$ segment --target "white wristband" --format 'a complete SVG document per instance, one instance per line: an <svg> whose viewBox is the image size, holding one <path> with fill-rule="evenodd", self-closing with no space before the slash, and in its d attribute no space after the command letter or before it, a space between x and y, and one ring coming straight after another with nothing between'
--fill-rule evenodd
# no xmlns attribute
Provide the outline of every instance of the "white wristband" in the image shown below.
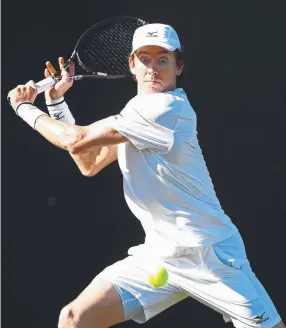
<svg viewBox="0 0 286 328"><path fill-rule="evenodd" d="M18 116L20 117L34 129L35 129L35 124L38 118L43 115L47 115L48 116L47 114L39 109L31 103L27 102L26 102L19 104L15 111Z"/></svg>
<svg viewBox="0 0 286 328"><path fill-rule="evenodd" d="M68 105L67 104L64 100L64 96L60 98L55 100L47 101L46 102L47 107L50 115L52 119L58 120L62 122L71 124L75 124L75 120L72 114L69 109Z"/></svg>

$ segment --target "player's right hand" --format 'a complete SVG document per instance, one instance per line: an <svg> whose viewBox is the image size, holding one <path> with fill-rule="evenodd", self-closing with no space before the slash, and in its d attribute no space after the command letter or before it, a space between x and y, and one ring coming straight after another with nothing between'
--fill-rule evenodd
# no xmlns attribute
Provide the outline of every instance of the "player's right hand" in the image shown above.
<svg viewBox="0 0 286 328"><path fill-rule="evenodd" d="M75 64L71 61L69 67L69 72L65 69L64 68L64 63L65 65L64 59L63 57L59 57L58 62L59 62L59 66L61 73L61 78L59 82L49 89L45 91L45 95L46 101L55 100L60 98L71 88L73 84L73 80L69 78L75 74ZM56 75L57 71L51 63L52 62L48 61L46 63L46 68L44 72L45 77L47 78L51 76L52 75Z"/></svg>
<svg viewBox="0 0 286 328"><path fill-rule="evenodd" d="M7 99L11 106L15 111L20 104L24 102L34 103L35 100L37 96L37 91L36 87L35 82L31 80L24 85L19 85L8 93Z"/></svg>

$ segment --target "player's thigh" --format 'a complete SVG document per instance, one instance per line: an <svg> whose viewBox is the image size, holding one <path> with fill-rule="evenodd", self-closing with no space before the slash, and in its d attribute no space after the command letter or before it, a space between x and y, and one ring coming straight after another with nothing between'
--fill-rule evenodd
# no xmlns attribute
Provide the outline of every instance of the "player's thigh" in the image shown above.
<svg viewBox="0 0 286 328"><path fill-rule="evenodd" d="M254 327L264 328L275 327L281 320L277 311L272 301L266 291L253 272L248 261L241 236L237 234L221 242L197 250L198 266L201 270L201 273L207 272L205 281L201 279L197 280L192 275L192 270L186 273L185 277L182 277L180 284L183 290L193 297L217 311L221 313L226 321L232 321L235 327L239 328Z"/></svg>
<svg viewBox="0 0 286 328"><path fill-rule="evenodd" d="M285 328L285 326L283 322L281 320L278 324L273 327L274 328Z"/></svg>
<svg viewBox="0 0 286 328"><path fill-rule="evenodd" d="M247 328L252 328L255 326L251 325L243 325L242 327L241 322L236 321L236 322L234 321L233 323L235 327L239 327L240 328L240 327ZM274 325L267 326L267 327L276 328L285 328L285 326L283 322L281 320L280 322Z"/></svg>
<svg viewBox="0 0 286 328"><path fill-rule="evenodd" d="M122 298L125 320L133 320L139 323L143 323L175 304L186 298L187 296L180 288L176 282L175 276L171 273L169 275L169 280L164 286L157 288L152 287L148 282L149 275L155 270L163 266L165 264L159 259L141 254L134 256L129 256L123 260L116 263L108 267L99 274L97 278L105 279L113 283Z"/></svg>
<svg viewBox="0 0 286 328"><path fill-rule="evenodd" d="M125 321L123 308L121 298L114 286L111 282L101 279L95 279L79 296L62 310L60 314L58 328L105 328L121 322Z"/></svg>

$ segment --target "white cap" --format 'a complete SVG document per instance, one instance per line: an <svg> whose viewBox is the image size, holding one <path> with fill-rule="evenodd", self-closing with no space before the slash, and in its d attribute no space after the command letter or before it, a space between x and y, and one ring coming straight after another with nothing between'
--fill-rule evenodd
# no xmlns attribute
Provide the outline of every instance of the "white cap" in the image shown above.
<svg viewBox="0 0 286 328"><path fill-rule="evenodd" d="M178 35L174 29L170 26L164 24L155 23L151 24L144 25L136 29L134 33L132 46L132 50L131 55L137 50L143 46L154 45L162 47L170 51L175 51L176 49L180 50L181 44L180 46L180 41Z"/></svg>

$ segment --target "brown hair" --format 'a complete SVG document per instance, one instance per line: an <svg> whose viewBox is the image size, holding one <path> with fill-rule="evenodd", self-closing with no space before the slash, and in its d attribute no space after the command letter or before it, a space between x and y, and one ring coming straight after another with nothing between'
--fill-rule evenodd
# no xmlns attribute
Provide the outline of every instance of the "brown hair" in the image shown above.
<svg viewBox="0 0 286 328"><path fill-rule="evenodd" d="M176 62L177 66L181 66L184 65L184 48L181 44L181 49L176 49L175 52ZM178 85L181 81L183 77L184 71L184 69L181 74L179 76L178 75L176 79L177 87Z"/></svg>

